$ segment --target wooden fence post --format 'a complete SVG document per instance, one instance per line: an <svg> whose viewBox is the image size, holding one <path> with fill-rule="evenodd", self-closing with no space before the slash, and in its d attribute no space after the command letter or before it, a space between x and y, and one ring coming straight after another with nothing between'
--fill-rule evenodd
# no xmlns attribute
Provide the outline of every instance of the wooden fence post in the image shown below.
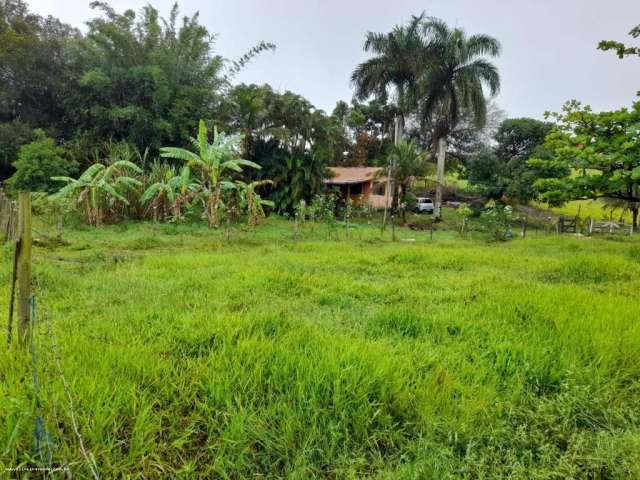
<svg viewBox="0 0 640 480"><path fill-rule="evenodd" d="M522 218L521 231L521 237L524 238L526 237L527 225L527 221L526 217L524 217Z"/></svg>
<svg viewBox="0 0 640 480"><path fill-rule="evenodd" d="M31 200L29 192L19 192L18 205L19 244L17 266L18 300L18 338L21 345L26 345L30 337L30 308L31 286L31 249L32 245L31 222Z"/></svg>
<svg viewBox="0 0 640 480"><path fill-rule="evenodd" d="M392 241L394 242L396 241L395 224L395 216L393 213L391 216L392 235Z"/></svg>

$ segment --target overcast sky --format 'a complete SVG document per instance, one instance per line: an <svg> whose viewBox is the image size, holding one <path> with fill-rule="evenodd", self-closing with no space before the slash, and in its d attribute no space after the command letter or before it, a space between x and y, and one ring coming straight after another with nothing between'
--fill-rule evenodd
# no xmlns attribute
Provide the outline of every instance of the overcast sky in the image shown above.
<svg viewBox="0 0 640 480"><path fill-rule="evenodd" d="M463 28L469 33L488 33L501 40L503 55L496 61L502 78L502 89L496 102L510 116L541 117L546 110L557 111L565 101L574 98L589 104L597 111L631 105L640 86L640 61L631 58L620 62L612 52L601 52L595 49L599 39L613 39L632 42L627 32L640 21L640 0L211 0L207 1L183 0L179 4L183 15L199 11L202 23L218 36L216 52L228 58L236 58L262 39L277 44L277 52L264 54L243 71L238 80L250 83L268 83L280 90L287 89L303 95L315 105L330 112L338 99L351 99L350 74L356 64L367 58L361 48L367 30L387 32L396 24L406 22L411 14L426 13ZM32 10L43 15L50 14L83 29L85 21L94 15L87 0L27 0ZM173 0L110 0L110 4L120 11L150 3L167 16Z"/></svg>

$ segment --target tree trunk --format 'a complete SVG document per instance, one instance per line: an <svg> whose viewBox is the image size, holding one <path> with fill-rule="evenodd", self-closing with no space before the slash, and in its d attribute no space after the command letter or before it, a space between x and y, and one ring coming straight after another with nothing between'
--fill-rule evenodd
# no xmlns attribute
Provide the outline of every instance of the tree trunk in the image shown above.
<svg viewBox="0 0 640 480"><path fill-rule="evenodd" d="M384 231L386 224L389 199L391 199L392 209L394 206L396 194L396 187L392 177L392 174L394 167L390 162L388 168L388 174L387 183L385 191L385 201L383 217L382 230ZM402 140L404 127L404 117L400 114L394 118L394 145L396 145Z"/></svg>
<svg viewBox="0 0 640 480"><path fill-rule="evenodd" d="M438 139L437 156L437 171L436 173L437 177L435 209L435 216L438 220L442 218L442 210L441 212L443 196L444 177L445 167L445 160L447 144L446 138L443 137Z"/></svg>
<svg viewBox="0 0 640 480"><path fill-rule="evenodd" d="M640 207L636 206L631 208L632 214L632 224L633 232L634 234L638 232L638 224L639 208Z"/></svg>

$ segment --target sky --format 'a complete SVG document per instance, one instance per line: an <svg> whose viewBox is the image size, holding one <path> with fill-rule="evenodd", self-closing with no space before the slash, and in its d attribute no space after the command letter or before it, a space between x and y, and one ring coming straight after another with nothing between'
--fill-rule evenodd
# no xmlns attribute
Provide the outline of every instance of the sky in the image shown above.
<svg viewBox="0 0 640 480"><path fill-rule="evenodd" d="M637 58L618 59L613 52L601 52L595 48L601 39L610 39L634 43L627 34L640 20L640 0L211 0L207 1L183 0L178 3L182 14L200 13L201 22L217 37L215 52L229 59L237 58L261 40L276 43L276 53L264 53L239 74L238 80L248 83L268 83L278 90L290 90L304 96L316 106L330 112L338 100L350 100L353 94L349 79L354 66L368 58L362 48L366 31L389 32L394 25L407 22L411 15L423 12L465 29L469 34L486 33L496 37L502 44L502 55L495 61L501 74L502 88L495 101L508 116L542 118L545 111L558 111L566 100L577 99L597 110L609 110L631 105L640 89L640 62ZM32 10L42 15L52 15L86 31L84 23L97 13L90 9L88 0L26 0ZM157 8L167 17L174 0L110 0L110 4L119 12L130 8L137 10L148 2Z"/></svg>

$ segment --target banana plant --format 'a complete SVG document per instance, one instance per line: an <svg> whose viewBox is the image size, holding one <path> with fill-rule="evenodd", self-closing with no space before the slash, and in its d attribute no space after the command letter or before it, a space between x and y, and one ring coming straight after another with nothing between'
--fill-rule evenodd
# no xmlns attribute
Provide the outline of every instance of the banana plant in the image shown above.
<svg viewBox="0 0 640 480"><path fill-rule="evenodd" d="M219 132L214 128L212 144L208 142L208 133L204 121L200 120L197 138L190 138L197 153L186 149L174 147L164 147L160 149L162 157L186 161L189 168L199 171L202 185L207 194L204 200L205 215L208 220L210 227L220 227L220 215L221 193L223 188L234 188L235 184L232 180L231 174L241 172L243 166L260 169L259 165L248 160L237 158L240 150L241 138L234 136L229 137Z"/></svg>
<svg viewBox="0 0 640 480"><path fill-rule="evenodd" d="M87 224L98 226L103 222L106 213L115 201L128 205L129 201L123 194L141 187L143 183L136 179L126 175L129 171L140 174L142 170L132 162L124 160L120 160L107 165L100 163L96 163L87 168L77 179L65 176L52 177L53 180L67 183L52 197L65 198L75 198L76 203L81 206Z"/></svg>
<svg viewBox="0 0 640 480"><path fill-rule="evenodd" d="M180 219L182 214L182 207L187 204L199 187L197 183L193 182L191 176L189 166L184 166L178 174L173 167L165 166L164 171L160 180L150 185L140 197L140 203L144 206L148 205L147 212L152 211L152 218L156 221L162 221L171 216L176 220Z"/></svg>
<svg viewBox="0 0 640 480"><path fill-rule="evenodd" d="M244 205L247 210L248 216L248 225L255 228L258 224L261 218L265 218L264 206L274 207L274 202L264 199L257 193L256 189L261 186L274 184L271 180L260 180L247 183L241 181L237 182L240 189Z"/></svg>

